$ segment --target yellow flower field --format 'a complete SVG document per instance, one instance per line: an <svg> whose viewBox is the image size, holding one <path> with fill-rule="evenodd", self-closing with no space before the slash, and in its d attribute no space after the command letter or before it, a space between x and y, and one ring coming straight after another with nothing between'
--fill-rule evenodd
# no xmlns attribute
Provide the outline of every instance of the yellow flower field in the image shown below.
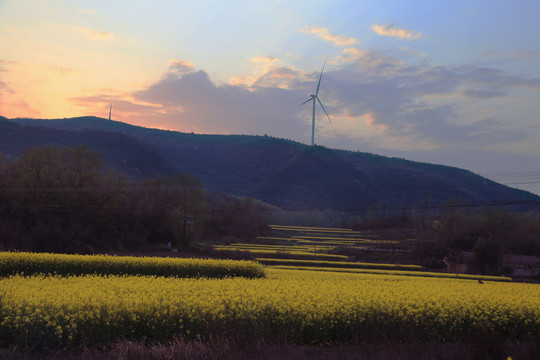
<svg viewBox="0 0 540 360"><path fill-rule="evenodd" d="M207 277L216 278L242 276L253 278L265 276L264 269L261 265L251 261L218 260L212 259L194 259L159 257L143 257L96 255L76 255L41 253L15 252L0 252L0 276L20 274L31 275L35 274L80 275L140 275L180 277Z"/></svg>
<svg viewBox="0 0 540 360"><path fill-rule="evenodd" d="M502 282L511 282L512 278L508 277L484 275L466 274L459 274L436 272L417 271L397 270L369 268L347 268L315 266L283 265L272 265L272 269L302 270L311 271L333 272L358 273L370 274L387 275L409 276L422 277L431 277L452 279L483 280Z"/></svg>
<svg viewBox="0 0 540 360"><path fill-rule="evenodd" d="M307 266L320 267L349 268L378 269L393 270L416 271L421 271L422 267L418 265L392 264L370 263L353 262L343 261L308 260L294 259L284 259L262 258L257 258L256 260L266 265L271 265L294 266L303 267Z"/></svg>
<svg viewBox="0 0 540 360"><path fill-rule="evenodd" d="M40 276L30 277L14 276L0 280L0 337L4 342L0 346L69 347L104 345L122 339L169 339L176 335L192 338L199 336L236 336L244 338L263 338L267 341L302 343L386 342L429 341L445 342L468 341L540 341L540 286L524 284L448 279L421 278L400 276L268 269L266 279L187 279L156 277L109 276L49 277Z"/></svg>

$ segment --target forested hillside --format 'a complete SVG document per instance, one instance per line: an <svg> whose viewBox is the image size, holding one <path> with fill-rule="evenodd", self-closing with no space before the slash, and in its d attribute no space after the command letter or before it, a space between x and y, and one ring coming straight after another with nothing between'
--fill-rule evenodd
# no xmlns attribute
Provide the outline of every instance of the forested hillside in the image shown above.
<svg viewBox="0 0 540 360"><path fill-rule="evenodd" d="M265 136L229 135L203 135L145 128L94 117L50 120L18 119L10 120L23 126L4 127L0 134L0 152L12 157L18 156L24 148L45 143L63 145L83 144L102 153L107 167L115 168L135 178L141 178L158 174L172 174L181 171L197 176L201 180L203 187L211 191L221 191L235 195L252 197L283 208L294 209L333 209L341 211L363 212L382 207L399 210L416 206L439 206L450 199L466 204L477 205L499 203L510 204L525 210L538 206L539 196L502 185L462 169L380 156L368 153L335 150L318 146L312 147L292 141Z"/></svg>

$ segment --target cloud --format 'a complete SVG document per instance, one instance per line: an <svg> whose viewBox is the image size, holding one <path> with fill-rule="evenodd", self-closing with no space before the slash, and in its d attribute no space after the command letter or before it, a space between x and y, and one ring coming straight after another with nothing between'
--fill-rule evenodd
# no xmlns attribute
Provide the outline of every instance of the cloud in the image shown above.
<svg viewBox="0 0 540 360"><path fill-rule="evenodd" d="M491 91L486 89L482 89L470 88L471 89L467 89L462 93L466 96L472 99L485 99L499 97L504 97L508 95L506 92L502 91Z"/></svg>
<svg viewBox="0 0 540 360"><path fill-rule="evenodd" d="M326 28L319 26L312 27L305 27L300 31L307 34L313 34L320 38L330 42L338 46L349 46L353 45L358 44L358 40L353 37L348 37L341 35L336 35L330 33L328 28Z"/></svg>
<svg viewBox="0 0 540 360"><path fill-rule="evenodd" d="M111 89L103 89L101 93L89 96L74 97L70 99L71 103L86 110L87 113L106 118L108 117L109 108L112 102L112 120L127 122L136 125L151 127L169 129L174 129L171 127L164 126L164 116L172 116L176 117L181 113L182 109L170 107L165 110L161 105L142 101L138 101L129 94L119 93ZM159 120L154 122L157 118Z"/></svg>
<svg viewBox="0 0 540 360"><path fill-rule="evenodd" d="M15 91L11 91L7 93L9 97L9 95L13 95L13 100L7 101L2 106L0 115L8 117L17 117L22 116L19 114L24 114L24 116L31 117L41 117L41 112L35 109L25 101L18 96ZM2 102L2 98L5 94L0 94L0 103Z"/></svg>
<svg viewBox="0 0 540 360"><path fill-rule="evenodd" d="M304 74L300 72L290 68L285 67L276 68L270 69L257 78L252 83L252 87L261 87L274 88L287 89L304 77Z"/></svg>
<svg viewBox="0 0 540 360"><path fill-rule="evenodd" d="M233 77L228 81L229 85L236 85L243 86L249 89L255 86L270 87L287 88L290 81L294 79L297 75L297 72L288 68L278 67L279 59L272 56L256 56L250 59L253 64L254 64L255 68L251 75L245 75Z"/></svg>
<svg viewBox="0 0 540 360"><path fill-rule="evenodd" d="M346 63L353 64L356 68L354 73L363 72L368 76L372 74L375 76L380 76L382 75L391 76L394 70L403 68L403 62L396 58L391 57L381 52L370 50L351 47L352 48L347 48L342 51L341 55L337 56L336 63Z"/></svg>
<svg viewBox="0 0 540 360"><path fill-rule="evenodd" d="M362 147L375 146L405 150L465 148L481 148L506 143L511 144L524 141L534 135L508 122L506 116L512 116L511 109L506 113L501 112L516 90L540 91L540 79L516 77L487 67L471 66L450 67L434 66L428 62L410 64L381 52L347 47L340 55L330 61L322 79L320 97L332 119L333 127L324 121L324 113L318 108L316 118L316 142L324 145L350 148L362 140ZM147 126L203 133L246 134L267 134L309 143L311 131L311 107L299 106L314 90L320 73L278 65L279 61L271 56L253 57L253 63L260 66L250 77L250 81L239 83L215 83L205 70L198 69L189 61L172 59L161 78L133 93L115 96L125 102L113 106L118 119ZM99 105L106 114L111 95L72 99L79 105L91 109ZM490 103L490 99L497 99L497 109Z"/></svg>
<svg viewBox="0 0 540 360"><path fill-rule="evenodd" d="M417 31L409 30L397 27L394 23L390 23L385 25L379 25L375 24L371 26L372 30L379 35L384 36L396 37L400 39L405 39L409 40L421 38L421 32Z"/></svg>
<svg viewBox="0 0 540 360"><path fill-rule="evenodd" d="M15 92L7 82L0 80L0 93L3 93L14 94Z"/></svg>
<svg viewBox="0 0 540 360"><path fill-rule="evenodd" d="M183 60L171 59L169 63L169 71L172 71L178 74L180 74L193 71L195 67L195 64L186 60Z"/></svg>
<svg viewBox="0 0 540 360"><path fill-rule="evenodd" d="M363 139L392 148L389 139L400 138L398 147L410 149L433 148L494 146L494 144L518 142L530 136L527 132L502 120L506 114L498 113L508 103L512 102L511 94L517 90L524 89L536 92L540 90L540 83L538 79L514 76L489 68L474 66L448 67L434 66L426 62L411 65L380 52L347 47L335 62L342 65L325 73L326 85L325 104L329 102L333 108L352 117L364 118L365 124L371 127L380 126L379 137L375 140L366 138L359 128L355 128L349 123L349 138ZM501 101L496 110L492 104L483 102L495 98ZM475 112L470 112L470 100L474 100ZM333 117L334 124L339 127L339 118ZM365 114L371 114L366 119ZM508 116L514 115L509 111Z"/></svg>
<svg viewBox="0 0 540 360"><path fill-rule="evenodd" d="M8 83L0 80L0 89L2 93L7 93L12 94L16 93L14 91Z"/></svg>
<svg viewBox="0 0 540 360"><path fill-rule="evenodd" d="M278 60L278 59L272 56L256 56L251 59L251 60L255 62L262 63L267 65L276 63Z"/></svg>
<svg viewBox="0 0 540 360"><path fill-rule="evenodd" d="M492 52L484 53L478 56L480 58L499 58L514 59L518 59L522 60L529 59L540 56L540 53L530 50L513 50L515 51L497 52Z"/></svg>
<svg viewBox="0 0 540 360"><path fill-rule="evenodd" d="M277 88L258 87L254 90L248 89L244 86L225 84L215 84L205 71L200 70L175 76L168 76L145 89L134 93L133 97L137 100L160 105L164 110L171 109L183 109L175 119L165 114L161 127L180 128L186 131L228 133L261 134L267 133L288 138L291 133L298 135L305 125L298 115L299 111L298 102L299 94L293 95L294 91Z"/></svg>
<svg viewBox="0 0 540 360"><path fill-rule="evenodd" d="M116 37L112 34L108 32L102 31L97 31L90 28L83 27L79 26L75 26L71 27L77 32L83 35L88 39L95 41L106 40L111 40L115 38Z"/></svg>

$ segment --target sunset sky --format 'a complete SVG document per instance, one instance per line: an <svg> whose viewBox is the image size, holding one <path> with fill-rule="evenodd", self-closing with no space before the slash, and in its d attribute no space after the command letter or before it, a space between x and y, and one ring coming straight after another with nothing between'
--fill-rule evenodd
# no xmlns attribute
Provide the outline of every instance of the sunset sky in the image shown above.
<svg viewBox="0 0 540 360"><path fill-rule="evenodd" d="M311 143L311 104L300 106L315 90L323 63L327 61L319 95L332 119L332 126L318 108L315 141L318 145L462 167L509 185L540 194L540 8L540 0L478 0L428 1L424 0L334 1L252 1L0 0L0 114L7 117L60 118L87 115L107 117L112 101L113 119L143 126L199 133L268 135Z"/></svg>

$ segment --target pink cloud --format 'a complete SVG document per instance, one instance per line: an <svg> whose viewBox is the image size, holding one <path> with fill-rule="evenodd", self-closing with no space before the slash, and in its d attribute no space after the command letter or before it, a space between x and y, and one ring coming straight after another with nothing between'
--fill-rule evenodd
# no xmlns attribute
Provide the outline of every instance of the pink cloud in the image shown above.
<svg viewBox="0 0 540 360"><path fill-rule="evenodd" d="M341 35L331 34L328 28L326 28L319 26L310 27L312 28L307 27L301 30L304 33L313 34L320 38L330 42L338 46L349 46L354 45L358 43L357 39L353 37L348 37Z"/></svg>
<svg viewBox="0 0 540 360"><path fill-rule="evenodd" d="M253 81L252 86L269 87L285 89L289 88L295 84L296 84L298 79L302 78L302 74L301 74L293 69L283 67L279 68L274 68L265 72L260 76Z"/></svg>
<svg viewBox="0 0 540 360"><path fill-rule="evenodd" d="M376 124L376 119L374 114L372 113L368 113L364 115L365 124L369 127L374 129L379 132L385 132L388 128L388 127L382 124Z"/></svg>
<svg viewBox="0 0 540 360"><path fill-rule="evenodd" d="M179 75L190 72L194 71L195 68L195 64L189 61L185 60L183 60L171 59L168 66L168 71L169 73L173 73Z"/></svg>
<svg viewBox="0 0 540 360"><path fill-rule="evenodd" d="M114 34L108 33L110 32L101 31L97 31L93 29L79 26L74 26L71 28L77 32L83 35L87 38L94 41L107 40L111 40L115 38Z"/></svg>
<svg viewBox="0 0 540 360"><path fill-rule="evenodd" d="M280 61L278 59L272 56L256 56L251 58L251 61L255 64L256 68L251 75L245 75L233 77L228 81L229 85L236 85L249 87L253 86L259 77L275 68L275 64Z"/></svg>
<svg viewBox="0 0 540 360"><path fill-rule="evenodd" d="M413 39L417 39L421 37L421 32L417 31L409 30L397 27L394 23L390 23L385 25L379 25L375 24L371 26L372 30L379 35L385 36L396 37L402 39L412 40Z"/></svg>
<svg viewBox="0 0 540 360"><path fill-rule="evenodd" d="M0 95L0 107L1 111L0 115L5 116L9 118L24 117L41 117L41 112L35 109L25 101L21 99L6 101L4 99L5 95ZM15 95L12 91L9 95Z"/></svg>

